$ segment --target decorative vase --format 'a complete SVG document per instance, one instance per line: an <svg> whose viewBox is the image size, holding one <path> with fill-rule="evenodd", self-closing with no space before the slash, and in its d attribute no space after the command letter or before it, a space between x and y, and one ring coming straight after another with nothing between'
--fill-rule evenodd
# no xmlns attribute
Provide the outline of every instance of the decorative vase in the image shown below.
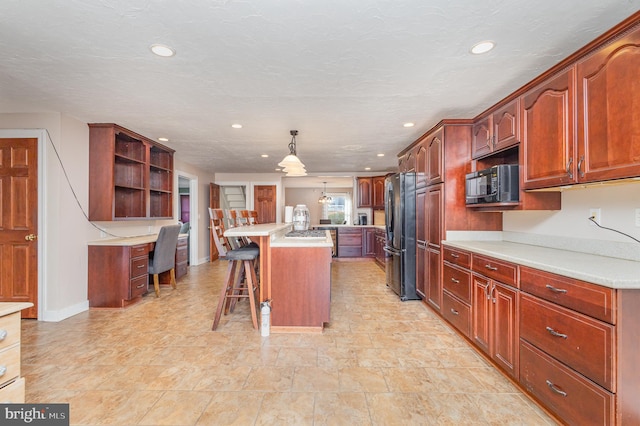
<svg viewBox="0 0 640 426"><path fill-rule="evenodd" d="M293 211L293 222L294 230L306 230L309 228L310 220L310 214L309 210L306 205L302 204L297 204Z"/></svg>

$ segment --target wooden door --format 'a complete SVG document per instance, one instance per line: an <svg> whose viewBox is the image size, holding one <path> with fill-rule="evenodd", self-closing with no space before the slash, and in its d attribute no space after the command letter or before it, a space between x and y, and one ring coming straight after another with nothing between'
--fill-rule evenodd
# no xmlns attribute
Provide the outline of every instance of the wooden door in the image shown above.
<svg viewBox="0 0 640 426"><path fill-rule="evenodd" d="M535 88L523 96L521 121L522 127L522 160L524 189L533 189L557 186L576 182L576 165L574 159L574 69L572 68L552 78L548 81Z"/></svg>
<svg viewBox="0 0 640 426"><path fill-rule="evenodd" d="M640 101L640 29L637 30L607 46L577 65L578 139L578 180L583 181L595 181L639 176L640 170Z"/></svg>
<svg viewBox="0 0 640 426"><path fill-rule="evenodd" d="M254 210L256 210L258 215L258 223L276 223L276 185L262 185L254 187Z"/></svg>
<svg viewBox="0 0 640 426"><path fill-rule="evenodd" d="M220 208L220 186L210 182L209 200L210 199L209 207L213 209ZM216 245L214 241L212 232L214 232L213 224L210 218L209 233L210 259L211 262L219 258L219 254Z"/></svg>
<svg viewBox="0 0 640 426"><path fill-rule="evenodd" d="M26 139L0 139L0 201L1 205L0 230L0 302L32 302L34 306L22 311L22 318L37 318L38 282L38 251L37 246L38 198L37 153L38 141L35 137Z"/></svg>

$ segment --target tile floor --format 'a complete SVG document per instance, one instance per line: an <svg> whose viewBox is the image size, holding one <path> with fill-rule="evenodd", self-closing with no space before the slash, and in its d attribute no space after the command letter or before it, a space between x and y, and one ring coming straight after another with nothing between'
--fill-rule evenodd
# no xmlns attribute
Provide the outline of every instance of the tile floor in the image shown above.
<svg viewBox="0 0 640 426"><path fill-rule="evenodd" d="M401 302L384 284L384 272L372 262L334 262L332 288L332 321L322 334L274 334L263 338L251 326L247 301L241 302L233 315L223 318L217 332L209 331L227 262L218 261L190 268L188 275L179 281L177 291L163 286L160 299L148 295L142 302L125 310L90 310L58 323L23 320L22 372L26 379L26 400L30 403L70 403L71 425L431 425L442 424L473 425L551 425L556 424L470 348L468 344L419 301Z"/></svg>

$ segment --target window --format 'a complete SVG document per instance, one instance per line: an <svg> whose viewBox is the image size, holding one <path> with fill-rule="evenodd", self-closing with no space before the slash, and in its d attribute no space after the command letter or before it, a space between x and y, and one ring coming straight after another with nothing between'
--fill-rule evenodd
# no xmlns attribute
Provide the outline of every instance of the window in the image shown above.
<svg viewBox="0 0 640 426"><path fill-rule="evenodd" d="M350 222L349 218L351 217L351 195L348 193L327 193L326 195L332 197L332 202L323 205L322 212L322 219L330 219L332 224L342 224Z"/></svg>

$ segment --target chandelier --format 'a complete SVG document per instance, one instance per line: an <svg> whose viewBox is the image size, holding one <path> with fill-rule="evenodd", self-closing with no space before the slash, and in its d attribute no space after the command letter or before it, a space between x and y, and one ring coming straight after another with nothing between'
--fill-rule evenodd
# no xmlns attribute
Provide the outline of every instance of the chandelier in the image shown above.
<svg viewBox="0 0 640 426"><path fill-rule="evenodd" d="M283 168L283 172L285 172L287 176L305 176L307 175L304 164L301 162L297 156L296 149L296 141L295 137L299 132L296 130L289 130L292 137L291 141L288 146L290 153L277 165Z"/></svg>
<svg viewBox="0 0 640 426"><path fill-rule="evenodd" d="M318 199L318 203L323 204L327 204L333 202L332 197L326 195L326 182L323 182L324 186L324 190L321 197Z"/></svg>

